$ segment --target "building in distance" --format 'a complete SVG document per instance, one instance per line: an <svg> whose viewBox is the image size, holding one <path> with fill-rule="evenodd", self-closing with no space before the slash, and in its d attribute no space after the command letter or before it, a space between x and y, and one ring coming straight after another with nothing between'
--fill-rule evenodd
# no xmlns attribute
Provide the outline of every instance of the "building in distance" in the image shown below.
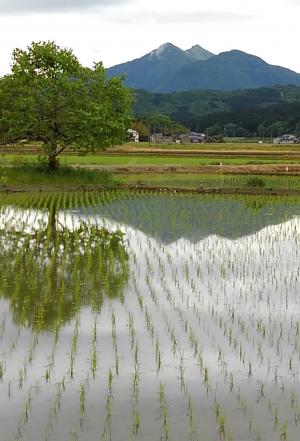
<svg viewBox="0 0 300 441"><path fill-rule="evenodd" d="M131 129L128 129L127 131L130 142L131 141L138 143L139 141L139 132L135 130Z"/></svg>
<svg viewBox="0 0 300 441"><path fill-rule="evenodd" d="M285 134L280 137L274 138L273 141L274 144L295 144L300 143L300 139L297 136L288 134Z"/></svg>

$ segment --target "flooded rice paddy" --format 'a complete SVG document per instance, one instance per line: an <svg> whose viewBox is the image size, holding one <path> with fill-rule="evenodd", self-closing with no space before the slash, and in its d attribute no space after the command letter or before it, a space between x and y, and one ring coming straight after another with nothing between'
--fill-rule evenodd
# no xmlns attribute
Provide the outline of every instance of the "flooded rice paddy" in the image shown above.
<svg viewBox="0 0 300 441"><path fill-rule="evenodd" d="M300 431L300 201L274 198L149 195L107 192L101 193L46 195L0 195L0 441L72 441L183 440L220 441L299 441Z"/></svg>

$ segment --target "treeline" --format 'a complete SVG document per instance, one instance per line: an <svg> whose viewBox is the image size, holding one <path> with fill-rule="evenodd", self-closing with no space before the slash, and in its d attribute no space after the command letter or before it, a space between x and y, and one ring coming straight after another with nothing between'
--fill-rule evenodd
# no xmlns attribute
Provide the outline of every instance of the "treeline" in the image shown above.
<svg viewBox="0 0 300 441"><path fill-rule="evenodd" d="M292 86L282 87L263 88L252 90L245 90L229 92L207 91L199 91L164 94L154 94L143 91L136 91L134 106L135 117L146 125L150 131L156 131L151 123L159 115L165 115L172 121L171 126L179 125L188 129L199 132L204 132L210 135L237 136L249 136L272 137L279 136L285 133L300 135L300 88Z"/></svg>

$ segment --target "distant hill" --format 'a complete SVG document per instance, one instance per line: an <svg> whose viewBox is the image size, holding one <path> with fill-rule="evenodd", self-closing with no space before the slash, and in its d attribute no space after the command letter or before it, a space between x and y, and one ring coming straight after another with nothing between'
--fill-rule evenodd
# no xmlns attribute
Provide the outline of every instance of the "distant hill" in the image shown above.
<svg viewBox="0 0 300 441"><path fill-rule="evenodd" d="M108 76L126 75L126 83L131 87L152 92L167 92L197 90L206 90L210 89L227 91L241 89L247 89L280 85L293 85L300 86L300 74L282 67L270 65L260 58L238 50L234 50L215 55L197 45L185 51L169 43L167 43L138 59L106 69Z"/></svg>
<svg viewBox="0 0 300 441"><path fill-rule="evenodd" d="M133 110L136 118L146 121L151 115L158 114L168 115L173 120L184 125L194 131L203 131L208 127L218 124L223 127L220 132L224 132L224 126L230 122L246 129L251 133L257 132L258 125L262 124L266 127L278 121L285 122L284 132L293 132L297 126L300 130L300 87L292 86L277 86L270 88L264 88L230 91L216 91L210 90L167 93L153 93L140 90L136 90Z"/></svg>

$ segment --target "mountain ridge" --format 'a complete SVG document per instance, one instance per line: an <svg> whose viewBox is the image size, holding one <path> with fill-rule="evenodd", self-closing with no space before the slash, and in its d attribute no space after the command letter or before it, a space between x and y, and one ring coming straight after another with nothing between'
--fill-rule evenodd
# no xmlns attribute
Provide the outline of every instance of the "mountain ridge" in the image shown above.
<svg viewBox="0 0 300 441"><path fill-rule="evenodd" d="M154 50L137 59L117 65L107 69L107 73L109 77L125 74L127 85L135 89L141 89L151 92L159 92L164 93L194 90L221 90L226 91L285 85L291 85L300 86L300 74L284 67L269 64L260 57L235 49L215 55L197 44L186 50L181 49L171 43L165 43Z"/></svg>

